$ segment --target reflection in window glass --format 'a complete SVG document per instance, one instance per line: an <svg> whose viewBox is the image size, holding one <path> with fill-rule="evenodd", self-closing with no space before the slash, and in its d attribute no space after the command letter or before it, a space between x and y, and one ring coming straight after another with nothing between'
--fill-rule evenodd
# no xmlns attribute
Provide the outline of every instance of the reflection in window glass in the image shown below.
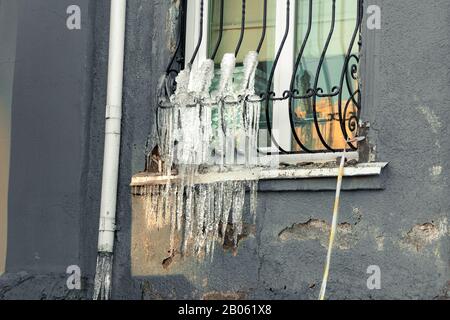
<svg viewBox="0 0 450 320"><path fill-rule="evenodd" d="M336 7L335 24L334 31L319 76L318 87L323 89L324 93L331 93L334 86L339 85L346 54L354 31L357 17L357 1L336 1ZM332 8L331 1L323 0L313 1L312 28L300 65L296 74L296 85L301 95L305 95L307 89L313 88L320 58L332 25ZM328 145L336 149L343 149L345 144L338 116L338 96L316 99L316 108L320 131ZM294 105L295 123L296 131L300 139L307 148L316 150L325 149L318 137L313 118L313 99L296 100ZM297 0L296 41L296 53L297 55L308 30L309 12L309 0ZM347 87L344 82L342 100L342 105L345 105L350 95ZM351 104L346 119L356 112L356 107ZM358 47L356 43L353 47L353 53L357 53ZM293 141L293 148L299 151L299 146ZM357 83L350 83L350 87L357 88ZM355 62L353 59L350 63Z"/></svg>

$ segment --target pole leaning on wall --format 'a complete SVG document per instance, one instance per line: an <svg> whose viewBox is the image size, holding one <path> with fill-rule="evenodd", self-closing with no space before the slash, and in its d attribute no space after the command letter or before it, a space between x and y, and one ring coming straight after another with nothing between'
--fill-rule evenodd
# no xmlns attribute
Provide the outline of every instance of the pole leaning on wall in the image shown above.
<svg viewBox="0 0 450 320"><path fill-rule="evenodd" d="M93 299L108 300L111 294L111 286L116 208L120 149L121 131L122 103L123 77L126 6L126 0L111 0L110 24L109 51L107 95L106 110L104 154L101 199L100 217L98 243L98 250Z"/></svg>

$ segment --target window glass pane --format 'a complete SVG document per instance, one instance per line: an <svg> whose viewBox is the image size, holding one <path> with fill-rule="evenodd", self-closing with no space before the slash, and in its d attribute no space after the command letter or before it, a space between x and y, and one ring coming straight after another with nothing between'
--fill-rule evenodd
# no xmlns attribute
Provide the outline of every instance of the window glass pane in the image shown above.
<svg viewBox="0 0 450 320"><path fill-rule="evenodd" d="M335 25L333 34L319 75L318 87L323 89L323 93L331 93L334 86L339 86L346 54L355 28L357 16L357 0L352 0L336 1ZM312 28L300 65L296 74L296 86L302 95L306 95L306 89L313 88L321 55L332 25L332 1L328 0L313 0ZM343 149L345 144L338 116L338 96L317 98L316 103L316 108L320 131L328 145L336 149ZM300 139L307 148L317 150L324 149L316 130L313 117L313 98L297 100L294 105L295 123L296 131ZM302 43L307 33L309 17L309 0L297 0L296 43L296 56L300 50ZM357 82L350 77L350 90L348 89L345 80L343 85L342 108L344 108L350 96L349 92L357 89ZM356 108L350 101L346 118L350 118L352 114L356 112ZM352 53L358 53L358 37L352 49ZM299 146L293 141L293 148L299 150ZM348 66L357 62L353 58ZM348 129L348 120L346 124Z"/></svg>
<svg viewBox="0 0 450 320"><path fill-rule="evenodd" d="M319 75L317 87L322 88L324 93L331 93L333 88L340 85L341 76L346 54L355 28L357 15L357 0L337 0L336 6L334 31ZM313 4L312 25L311 32L304 51L300 65L295 76L295 86L303 96L309 88L313 88L321 55L331 28L332 20L332 0L314 0ZM234 53L240 35L242 0L226 0L224 10L224 30L221 44L215 58L216 68L216 76L213 82L213 90L217 87L220 75L220 63L224 53ZM316 109L320 132L328 145L335 149L345 148L345 144L338 116L338 96L332 97L316 98ZM238 55L235 73L235 85L239 85L242 72L242 62L248 51L256 49L262 33L263 11L263 0L247 0L245 33L242 45ZM256 76L256 93L266 92L268 78L277 49L275 45L276 0L269 0L267 12L267 34L260 55L260 60ZM312 150L322 150L326 149L320 141L315 125L313 115L313 98L295 100L292 107L294 112L296 132L305 146ZM296 14L295 29L290 31L295 33L295 59L307 34L309 15L309 0L296 0ZM220 21L220 0L210 0L208 44L208 55L211 56L218 38ZM350 119L357 110L350 98L351 94L359 87L357 83L350 75L348 86L345 80L342 89L342 111L345 107L346 103L350 100L345 119ZM267 146L271 144L267 135L265 111L266 103L261 106L260 135L260 146ZM352 49L352 53L358 53L358 37ZM292 138L292 151L301 149ZM350 122L346 121L347 132L351 137L351 130L347 130ZM351 59L348 70L356 61ZM283 29L285 25L284 21L278 21ZM269 103L270 113L272 112L272 103ZM280 96L283 92L277 92L276 96ZM280 66L284 61L279 61Z"/></svg>
<svg viewBox="0 0 450 320"><path fill-rule="evenodd" d="M234 53L241 32L242 0L226 0L224 3L224 29L223 36L215 61L219 65L224 53ZM248 52L256 50L262 34L263 18L263 0L246 0L245 32L244 37L236 62L241 63ZM267 27L266 36L260 54L260 61L272 61L274 55L275 27L276 0L269 0L267 11ZM208 52L209 56L211 55L216 43L219 34L220 18L220 0L210 0L210 24L209 31Z"/></svg>
<svg viewBox="0 0 450 320"><path fill-rule="evenodd" d="M255 51L261 38L263 29L263 13L264 9L262 0L246 0L246 18L244 38L236 61L235 79L237 86L242 72L242 63L246 54L250 51ZM234 53L238 42L241 30L242 4L242 0L226 0L224 3L224 28L222 40L215 59L216 69L219 69L222 58L225 53ZM256 78L256 92L263 92L266 90L267 80L273 61L275 53L275 26L276 0L269 0L267 6L267 23L265 39L262 46L259 57L259 63ZM212 55L218 37L220 24L220 0L210 0L210 20L208 50L208 56ZM217 86L219 78L218 72L213 85L213 89Z"/></svg>

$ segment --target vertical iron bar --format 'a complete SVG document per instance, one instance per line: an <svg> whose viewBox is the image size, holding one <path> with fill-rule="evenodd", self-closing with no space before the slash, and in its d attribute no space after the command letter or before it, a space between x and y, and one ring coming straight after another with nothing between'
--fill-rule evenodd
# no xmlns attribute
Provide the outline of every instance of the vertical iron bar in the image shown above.
<svg viewBox="0 0 450 320"><path fill-rule="evenodd" d="M330 30L323 50L320 58L318 67L316 73L314 84L313 108L314 122L317 134L321 142L325 148L333 152L337 151L330 146L325 140L321 132L317 114L317 104L318 88L318 84L323 63L334 31L335 26L336 10L336 0L332 0L332 20Z"/></svg>
<svg viewBox="0 0 450 320"><path fill-rule="evenodd" d="M265 39L267 26L267 0L264 0L263 17L263 26L261 38L257 47L256 52L259 54L262 47L263 43Z"/></svg>
<svg viewBox="0 0 450 320"><path fill-rule="evenodd" d="M258 54L259 55L261 49L265 39L267 26L267 0L264 0L263 17L263 24L261 37L257 48L256 51ZM250 81L247 81L247 90L250 83Z"/></svg>
<svg viewBox="0 0 450 320"><path fill-rule="evenodd" d="M220 5L220 20L219 33L217 41L211 57L211 60L215 60L215 58L221 43L223 35L224 19L224 0L221 0Z"/></svg>
<svg viewBox="0 0 450 320"><path fill-rule="evenodd" d="M241 26L241 30L240 35L235 51L235 56L236 58L239 52L243 39L245 31L245 25L246 7L246 0L242 0L242 11Z"/></svg>
<svg viewBox="0 0 450 320"><path fill-rule="evenodd" d="M362 24L364 12L364 0L359 0L358 3L360 11L359 9L358 13L359 15L359 19L358 34L358 56L359 58L361 54L362 40L363 42L362 35ZM360 118L361 109L362 105L361 101L362 97L362 94L358 94L358 118ZM359 79L358 84L358 89L361 93L362 83Z"/></svg>
<svg viewBox="0 0 450 320"><path fill-rule="evenodd" d="M348 74L348 67L350 59L355 55L351 53L357 36L361 26L362 16L362 6L361 4L362 0L358 0L357 19L355 27L348 49L341 74L340 87L343 88L344 79L345 79L349 92L350 98L355 103L354 97L358 90L352 93L349 85ZM347 102L343 112L342 107L342 95L342 89L338 97L338 112L339 120L342 132L345 140L348 141L348 134L346 126L346 111L348 106ZM351 143L352 142L347 142L351 149L355 150L358 148ZM359 102L357 106L359 109Z"/></svg>
<svg viewBox="0 0 450 320"><path fill-rule="evenodd" d="M309 0L308 21L308 27L298 55L294 66L294 70L292 74L290 86L290 90L292 94L291 98L289 100L289 115L291 130L295 140L300 147L307 152L314 152L307 148L301 141L295 129L293 106L295 101L298 97L295 96L295 93L298 93L298 90L294 88L295 84L295 79L305 48L311 32L312 26L312 15L313 11L312 6L312 0ZM307 94L305 99L309 99L311 96Z"/></svg>

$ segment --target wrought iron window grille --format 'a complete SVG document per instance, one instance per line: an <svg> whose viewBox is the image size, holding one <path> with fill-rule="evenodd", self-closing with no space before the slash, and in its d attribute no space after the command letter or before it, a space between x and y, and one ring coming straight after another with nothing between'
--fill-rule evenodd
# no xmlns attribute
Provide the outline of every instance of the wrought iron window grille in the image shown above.
<svg viewBox="0 0 450 320"><path fill-rule="evenodd" d="M286 0L285 32L276 53L266 86L266 90L255 95L239 95L238 99L228 96L222 97L215 101L193 100L192 107L198 104L205 106L219 103L224 107L231 104L244 103L244 109L247 102L260 102L266 118L268 134L273 145L278 150L274 152L258 150L261 155L287 155L309 153L342 152L344 150L335 148L327 142L320 128L320 123L325 120L320 118L317 108L318 98L337 98L337 112L330 110L328 121L338 121L345 143L344 151L357 151L358 129L360 124L361 104L361 91L359 77L359 54L352 53L355 43L361 48L361 29L363 13L363 0L355 0L357 4L356 23L345 55L342 69L339 78L339 83L333 86L330 92L325 92L323 88L319 87L319 79L326 55L336 27L336 3L344 0L329 0L331 7L331 22L329 32L322 50L312 86L308 88L301 94L299 88L295 87L295 81L306 46L310 38L313 22L313 6L314 0L308 0L308 18L307 29L295 60L290 82L290 87L278 95L273 90L273 82L276 69L290 31L290 24L291 0ZM167 67L164 79L159 91L158 108L171 108L170 97L176 90L176 76L184 66L184 54L186 22L187 0L182 0L180 6L179 33L176 50ZM292 137L300 150L291 151L283 149L274 136L271 118L271 103L275 101L284 101L288 100L289 121ZM324 149L314 149L306 146L297 133L295 124L308 120L295 114L293 108L295 101L305 101L310 103L312 108L312 120L314 124L314 129ZM204 0L200 0L199 36L193 54L188 63L192 66L204 38L203 30L204 18ZM222 41L224 28L224 0L220 0L220 12L219 33L211 57L215 58ZM266 0L261 0L263 7L262 28L261 37L255 50L259 53L266 38L268 9ZM242 0L242 13L239 40L236 45L235 56L239 53L244 37L246 21L246 0ZM345 86L349 94L348 99L344 101L344 90ZM357 81L357 89L353 88L352 81ZM357 112L349 112L351 104Z"/></svg>

